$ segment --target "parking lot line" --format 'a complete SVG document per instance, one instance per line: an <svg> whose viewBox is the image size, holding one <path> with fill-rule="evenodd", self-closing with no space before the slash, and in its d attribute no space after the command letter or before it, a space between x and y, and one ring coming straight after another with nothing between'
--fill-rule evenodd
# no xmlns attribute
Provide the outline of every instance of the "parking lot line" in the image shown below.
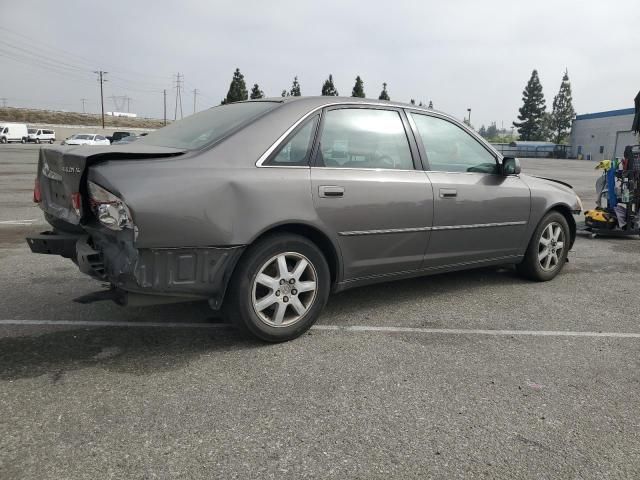
<svg viewBox="0 0 640 480"><path fill-rule="evenodd" d="M314 325L313 330L330 331L390 333L441 334L454 335L479 335L502 336L546 336L569 337L599 337L622 338L640 338L640 333L624 332L557 331L533 330L501 330L479 329L459 329L381 326L373 326L359 325L351 326L329 325ZM0 325L27 326L45 325L50 326L71 326L94 327L98 326L164 328L201 328L210 329L229 328L231 324L217 323L142 322L92 321L53 320L28 320L6 319L0 321Z"/></svg>

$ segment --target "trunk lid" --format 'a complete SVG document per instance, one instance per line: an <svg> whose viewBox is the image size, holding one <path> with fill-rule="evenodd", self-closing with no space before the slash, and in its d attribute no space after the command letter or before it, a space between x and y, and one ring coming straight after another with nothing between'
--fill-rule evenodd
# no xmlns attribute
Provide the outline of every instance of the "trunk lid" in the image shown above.
<svg viewBox="0 0 640 480"><path fill-rule="evenodd" d="M39 205L43 211L73 225L78 225L86 209L86 189L87 167L98 162L117 160L129 160L173 157L184 154L186 150L164 147L144 145L137 145L133 144L108 146L54 147L40 149L37 176L41 198ZM81 193L82 202L78 209L74 207L73 196Z"/></svg>

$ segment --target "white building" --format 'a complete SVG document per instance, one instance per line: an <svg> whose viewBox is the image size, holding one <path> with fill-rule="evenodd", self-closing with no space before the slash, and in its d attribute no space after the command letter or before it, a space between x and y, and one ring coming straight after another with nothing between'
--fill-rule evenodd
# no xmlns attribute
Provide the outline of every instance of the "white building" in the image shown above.
<svg viewBox="0 0 640 480"><path fill-rule="evenodd" d="M571 135L572 156L579 159L596 160L611 159L617 157L621 157L625 146L638 144L638 140L631 130L634 116L634 108L629 108L581 115L577 115L572 124Z"/></svg>

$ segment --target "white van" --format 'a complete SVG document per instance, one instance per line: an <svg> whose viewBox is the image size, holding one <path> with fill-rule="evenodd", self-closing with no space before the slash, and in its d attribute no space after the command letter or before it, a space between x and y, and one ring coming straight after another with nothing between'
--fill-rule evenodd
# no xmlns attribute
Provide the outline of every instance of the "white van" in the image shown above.
<svg viewBox="0 0 640 480"><path fill-rule="evenodd" d="M13 123L4 123L0 122L0 143L17 142L26 143L28 136L28 130L26 124Z"/></svg>
<svg viewBox="0 0 640 480"><path fill-rule="evenodd" d="M51 144L55 143L55 131L48 129L44 129L28 128L28 137L27 141L30 142L40 143L47 142Z"/></svg>

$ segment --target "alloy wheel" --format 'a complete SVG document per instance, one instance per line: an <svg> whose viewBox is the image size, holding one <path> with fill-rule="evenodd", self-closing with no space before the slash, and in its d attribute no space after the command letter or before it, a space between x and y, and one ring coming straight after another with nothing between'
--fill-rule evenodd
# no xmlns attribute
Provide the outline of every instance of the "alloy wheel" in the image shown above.
<svg viewBox="0 0 640 480"><path fill-rule="evenodd" d="M546 271L551 271L557 268L563 255L565 240L564 232L562 226L557 222L551 222L544 229L540 237L538 249L538 260L541 268Z"/></svg>
<svg viewBox="0 0 640 480"><path fill-rule="evenodd" d="M271 327L287 327L301 320L313 305L317 295L318 281L316 269L306 256L296 252L285 252L273 256L263 264L254 278L251 297L253 309L262 322Z"/></svg>

